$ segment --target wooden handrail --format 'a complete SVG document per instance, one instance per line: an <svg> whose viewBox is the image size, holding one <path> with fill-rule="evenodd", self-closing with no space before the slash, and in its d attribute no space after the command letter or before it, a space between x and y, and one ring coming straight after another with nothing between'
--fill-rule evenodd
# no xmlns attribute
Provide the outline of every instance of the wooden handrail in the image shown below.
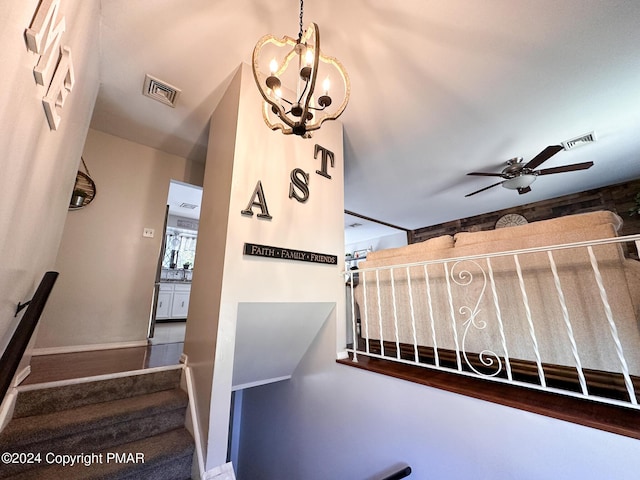
<svg viewBox="0 0 640 480"><path fill-rule="evenodd" d="M49 271L45 273L32 299L24 305L28 304L28 308L24 314L0 360L0 399L3 399L10 386L15 374L47 301L59 274L58 272ZM22 310L21 309L19 304L18 311Z"/></svg>
<svg viewBox="0 0 640 480"><path fill-rule="evenodd" d="M399 480L408 477L412 472L411 466L407 466L402 469L394 473L383 478L382 480Z"/></svg>

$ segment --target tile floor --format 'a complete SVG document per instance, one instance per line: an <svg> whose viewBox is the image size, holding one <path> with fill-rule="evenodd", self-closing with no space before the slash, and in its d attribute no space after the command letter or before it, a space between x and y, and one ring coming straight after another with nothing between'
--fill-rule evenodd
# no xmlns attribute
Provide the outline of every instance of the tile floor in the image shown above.
<svg viewBox="0 0 640 480"><path fill-rule="evenodd" d="M150 339L150 344L155 345L184 342L186 322L169 322L167 323L157 323L155 327L154 337Z"/></svg>

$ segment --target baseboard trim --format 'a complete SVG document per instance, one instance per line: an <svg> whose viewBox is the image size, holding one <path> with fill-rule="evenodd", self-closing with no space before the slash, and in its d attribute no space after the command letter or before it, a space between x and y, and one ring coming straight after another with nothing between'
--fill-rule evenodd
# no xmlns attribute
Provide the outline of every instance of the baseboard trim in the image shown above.
<svg viewBox="0 0 640 480"><path fill-rule="evenodd" d="M189 411L193 436L195 444L195 450L199 475L201 479L206 479L206 474L204 460L204 453L202 435L200 428L199 417L196 405L194 383L192 371L187 362L187 359L185 355L185 363L183 364L189 402Z"/></svg>
<svg viewBox="0 0 640 480"><path fill-rule="evenodd" d="M16 388L11 388L5 396L4 399L0 405L0 433L11 420L13 416L17 395Z"/></svg>
<svg viewBox="0 0 640 480"><path fill-rule="evenodd" d="M337 352L337 359L340 360L344 360L349 358L349 354L346 350L342 350Z"/></svg>
<svg viewBox="0 0 640 480"><path fill-rule="evenodd" d="M229 462L214 468L206 472L202 478L204 480L236 480L236 479L232 463Z"/></svg>
<svg viewBox="0 0 640 480"><path fill-rule="evenodd" d="M15 375L14 380L14 386L18 387L17 386L21 383L28 377L31 372L31 367L32 366L28 365L25 367L19 372Z"/></svg>
<svg viewBox="0 0 640 480"><path fill-rule="evenodd" d="M19 372L14 376L13 387L6 394L4 399L0 405L0 433L12 419L15 405L17 398L17 386L28 377L31 372L31 366L27 365Z"/></svg>
<svg viewBox="0 0 640 480"><path fill-rule="evenodd" d="M103 350L127 348L142 347L148 346L148 340L140 340L142 341L124 342L118 342L101 344L79 345L60 347L55 347L35 348L32 352L32 356L38 356L58 354L92 351Z"/></svg>

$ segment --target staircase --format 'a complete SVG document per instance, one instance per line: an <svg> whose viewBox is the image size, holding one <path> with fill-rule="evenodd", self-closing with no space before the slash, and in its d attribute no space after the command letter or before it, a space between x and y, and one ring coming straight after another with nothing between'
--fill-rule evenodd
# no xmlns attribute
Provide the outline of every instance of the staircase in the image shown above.
<svg viewBox="0 0 640 480"><path fill-rule="evenodd" d="M184 427L188 396L179 386L182 369L177 367L145 373L138 372L127 376L41 388L21 387L19 391L12 420L0 434L0 453L7 452L25 455L14 455L20 463L7 463L5 457L0 465L0 479L21 479L127 479L182 480L191 478L194 444L192 437Z"/></svg>

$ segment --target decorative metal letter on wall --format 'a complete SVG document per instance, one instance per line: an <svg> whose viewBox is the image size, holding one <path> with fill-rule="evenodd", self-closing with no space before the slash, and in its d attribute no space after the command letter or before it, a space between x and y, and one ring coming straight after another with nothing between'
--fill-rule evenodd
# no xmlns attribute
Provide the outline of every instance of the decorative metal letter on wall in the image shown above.
<svg viewBox="0 0 640 480"><path fill-rule="evenodd" d="M307 201L309 197L309 174L299 168L296 168L291 171L290 178L291 180L289 192L289 198L294 198L300 202L303 203ZM300 190L300 194L296 189L296 186Z"/></svg>
<svg viewBox="0 0 640 480"><path fill-rule="evenodd" d="M289 198L295 198L299 203L304 203L309 199L310 193L309 182L310 184L310 174L306 172L301 168L295 167L290 173ZM262 212L256 216L259 218L272 219L271 215L269 214L261 181L258 181L256 187L246 208L241 211L242 215L253 216L253 206L259 206ZM328 179L332 179L327 170L329 162L332 168L335 166L335 156L333 152L317 144L314 146L314 159L317 159L320 152L321 156L321 169L316 171L316 173Z"/></svg>
<svg viewBox="0 0 640 480"><path fill-rule="evenodd" d="M256 206L260 207L261 213L257 214L257 218L272 219L272 216L269 214L262 186L261 181L258 181L255 188L251 198L247 206L241 213L248 216L253 216L253 212L252 208ZM256 202L256 197L258 198Z"/></svg>
<svg viewBox="0 0 640 480"><path fill-rule="evenodd" d="M335 158L334 153L317 144L316 144L314 148L314 159L317 159L318 153L321 152L322 156L321 170L316 170L316 173L329 179L333 178L327 173L327 160L330 160L331 167L333 168L335 164Z"/></svg>
<svg viewBox="0 0 640 480"><path fill-rule="evenodd" d="M46 91L43 101L46 116L51 130L57 130L61 120L59 112L64 105L66 98L73 88L75 80L70 47L61 45L62 35L66 29L65 19L63 16L56 24L60 0L42 0L35 14L32 24L25 32L27 47L30 51L40 55L39 61L34 68L34 75L36 83L45 87Z"/></svg>

